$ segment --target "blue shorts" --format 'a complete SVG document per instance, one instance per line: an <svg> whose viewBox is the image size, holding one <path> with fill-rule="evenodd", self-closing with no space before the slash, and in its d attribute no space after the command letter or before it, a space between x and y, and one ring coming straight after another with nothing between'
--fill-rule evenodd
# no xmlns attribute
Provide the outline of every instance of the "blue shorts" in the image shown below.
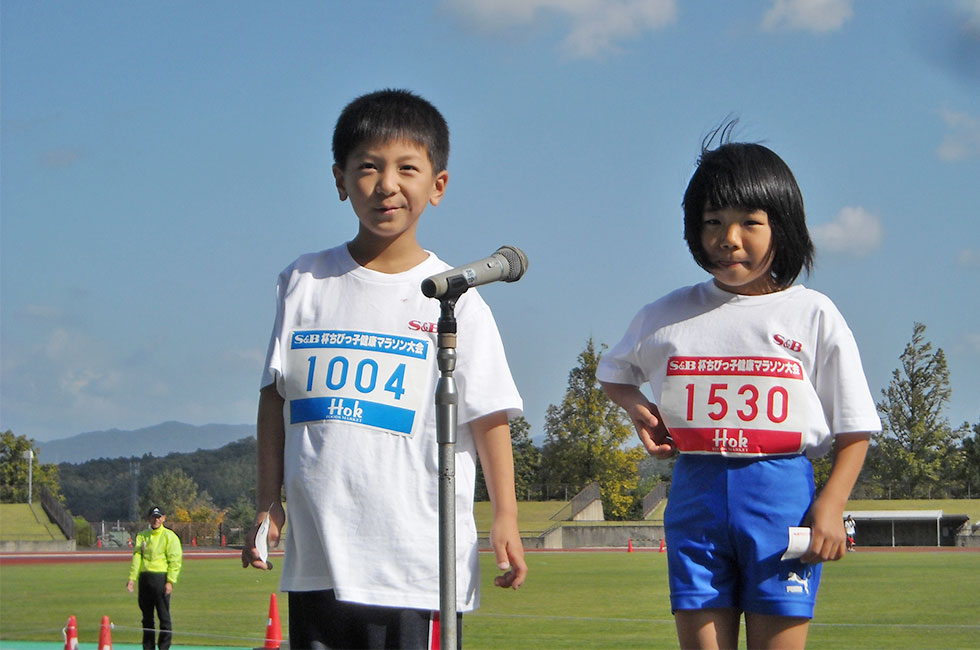
<svg viewBox="0 0 980 650"><path fill-rule="evenodd" d="M759 614L812 618L822 564L805 564L797 560L780 560L788 545L788 527L800 525L812 501L814 488L811 463L803 456L746 459L709 455L681 454L675 464L665 517L665 525L672 610L732 608Z"/></svg>

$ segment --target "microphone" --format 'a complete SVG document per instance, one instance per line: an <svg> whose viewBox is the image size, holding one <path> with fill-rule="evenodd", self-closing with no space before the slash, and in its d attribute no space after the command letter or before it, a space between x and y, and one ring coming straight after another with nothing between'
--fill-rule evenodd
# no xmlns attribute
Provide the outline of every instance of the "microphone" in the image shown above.
<svg viewBox="0 0 980 650"><path fill-rule="evenodd" d="M425 279L421 284L421 293L430 298L441 298L451 293L462 294L469 288L497 281L514 282L522 277L528 267L528 260L524 252L514 246L502 246L491 256L475 262L448 270Z"/></svg>

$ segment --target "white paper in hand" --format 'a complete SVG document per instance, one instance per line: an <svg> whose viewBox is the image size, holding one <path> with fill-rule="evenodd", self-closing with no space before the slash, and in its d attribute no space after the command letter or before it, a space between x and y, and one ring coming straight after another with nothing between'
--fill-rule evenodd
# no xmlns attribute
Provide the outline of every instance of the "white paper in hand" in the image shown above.
<svg viewBox="0 0 980 650"><path fill-rule="evenodd" d="M268 564L268 538L270 526L270 519L271 515L267 514L266 518L261 523L256 534L255 541L255 547L259 559Z"/></svg>
<svg viewBox="0 0 980 650"><path fill-rule="evenodd" d="M788 527L788 546L786 552L782 555L781 560L784 561L801 557L808 549L811 541L811 529L808 527Z"/></svg>

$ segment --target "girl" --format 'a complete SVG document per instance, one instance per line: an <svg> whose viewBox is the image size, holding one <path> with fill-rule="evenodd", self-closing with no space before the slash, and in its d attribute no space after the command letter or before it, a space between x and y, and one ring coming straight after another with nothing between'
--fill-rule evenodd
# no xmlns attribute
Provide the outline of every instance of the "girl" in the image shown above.
<svg viewBox="0 0 980 650"><path fill-rule="evenodd" d="M721 129L720 147L708 149L717 132L705 141L697 168L684 195L685 238L695 261L714 278L673 292L640 310L622 340L600 360L597 375L609 397L627 411L648 453L662 459L678 452L665 519L671 601L680 645L684 648L736 648L741 615L744 611L748 647L804 647L823 561L841 559L846 549L842 513L865 459L871 432L880 430L880 421L864 375L855 341L838 310L826 296L794 283L801 271L812 267L813 247L806 225L802 196L791 170L774 152L758 144L725 142L734 122ZM810 459L826 454L833 447L835 461L828 481L816 499ZM809 527L810 544L799 558L783 560L791 527ZM638 388L648 381L653 402Z"/></svg>

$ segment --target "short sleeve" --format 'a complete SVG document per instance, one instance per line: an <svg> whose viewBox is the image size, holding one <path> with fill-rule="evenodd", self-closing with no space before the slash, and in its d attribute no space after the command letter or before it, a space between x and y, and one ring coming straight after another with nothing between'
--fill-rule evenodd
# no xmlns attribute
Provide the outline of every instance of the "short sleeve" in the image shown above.
<svg viewBox="0 0 980 650"><path fill-rule="evenodd" d="M821 350L817 356L818 364L814 370L812 379L827 421L833 434L853 432L876 432L881 430L881 422L866 379L857 344L851 331L835 307L830 306L823 313Z"/></svg>
<svg viewBox="0 0 980 650"><path fill-rule="evenodd" d="M276 314L270 337L260 385L260 389L275 383L279 385L282 376L281 340L283 330L284 308L284 296L288 277L285 270L278 278L276 292Z"/></svg>
<svg viewBox="0 0 980 650"><path fill-rule="evenodd" d="M596 375L598 380L603 382L641 386L646 380L638 361L638 347L644 331L647 309L645 308L635 316L622 339L611 349L602 354L597 369Z"/></svg>

